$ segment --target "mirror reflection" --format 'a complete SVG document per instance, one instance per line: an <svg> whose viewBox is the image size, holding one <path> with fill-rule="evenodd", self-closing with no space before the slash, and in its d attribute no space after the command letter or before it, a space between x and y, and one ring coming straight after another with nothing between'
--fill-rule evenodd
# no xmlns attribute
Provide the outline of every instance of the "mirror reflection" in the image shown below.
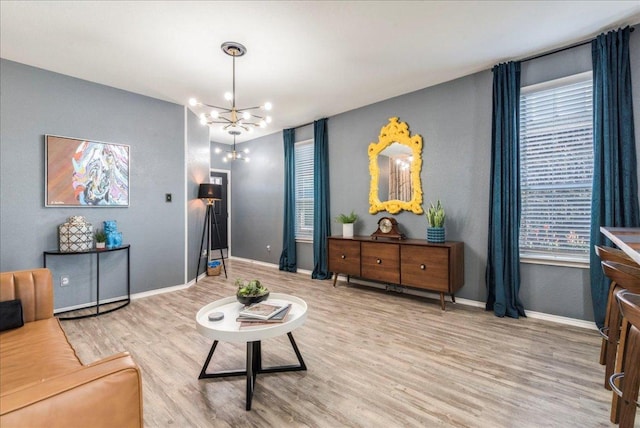
<svg viewBox="0 0 640 428"><path fill-rule="evenodd" d="M413 192L410 169L413 158L410 148L397 142L394 142L378 155L378 164L380 172L378 187L378 194L381 201L398 200L408 202L412 199Z"/></svg>

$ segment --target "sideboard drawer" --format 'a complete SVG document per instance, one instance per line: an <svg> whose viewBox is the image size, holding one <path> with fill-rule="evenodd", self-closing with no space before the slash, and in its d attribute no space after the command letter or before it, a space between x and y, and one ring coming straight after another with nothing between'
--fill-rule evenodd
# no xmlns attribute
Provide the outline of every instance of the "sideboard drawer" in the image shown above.
<svg viewBox="0 0 640 428"><path fill-rule="evenodd" d="M437 291L450 292L449 265L449 248L445 247L431 247L406 245L401 247L401 284L421 288Z"/></svg>
<svg viewBox="0 0 640 428"><path fill-rule="evenodd" d="M356 241L340 240L329 239L329 255L328 259L329 271L354 276L360 276L360 242Z"/></svg>
<svg viewBox="0 0 640 428"><path fill-rule="evenodd" d="M395 283L399 283L400 277L399 261L400 259L400 245L393 243L369 242L361 242L361 267L362 277L383 282Z"/></svg>

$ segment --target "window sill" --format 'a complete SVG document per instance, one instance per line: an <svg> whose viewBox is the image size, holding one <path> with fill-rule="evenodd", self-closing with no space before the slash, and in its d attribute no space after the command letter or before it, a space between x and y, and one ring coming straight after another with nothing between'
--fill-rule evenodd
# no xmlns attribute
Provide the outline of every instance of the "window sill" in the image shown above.
<svg viewBox="0 0 640 428"><path fill-rule="evenodd" d="M550 256L520 256L520 263L546 265L566 267L585 269L589 269L590 265L588 261L577 259L573 259Z"/></svg>
<svg viewBox="0 0 640 428"><path fill-rule="evenodd" d="M314 244L313 243L313 239L311 238L297 238L295 239L296 243Z"/></svg>

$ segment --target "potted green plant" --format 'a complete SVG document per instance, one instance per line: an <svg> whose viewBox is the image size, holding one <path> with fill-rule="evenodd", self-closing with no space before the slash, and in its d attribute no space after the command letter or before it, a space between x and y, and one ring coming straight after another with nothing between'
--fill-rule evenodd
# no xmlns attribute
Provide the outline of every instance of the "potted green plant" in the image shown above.
<svg viewBox="0 0 640 428"><path fill-rule="evenodd" d="M238 301L246 306L268 299L270 293L267 287L261 284L259 280L255 279L250 281L246 281L242 279L236 279L235 284L237 288L236 296Z"/></svg>
<svg viewBox="0 0 640 428"><path fill-rule="evenodd" d="M429 225L427 229L427 241L434 243L441 243L445 242L445 230L444 226L446 217L445 211L439 199L436 204L431 203L426 215Z"/></svg>
<svg viewBox="0 0 640 428"><path fill-rule="evenodd" d="M343 224L343 238L353 238L354 234L354 223L358 220L358 215L352 210L350 214L346 215L345 214L341 214L336 217L336 222Z"/></svg>
<svg viewBox="0 0 640 428"><path fill-rule="evenodd" d="M101 229L97 229L95 233L96 247L96 249L104 249L106 245L106 241L107 237L105 232Z"/></svg>

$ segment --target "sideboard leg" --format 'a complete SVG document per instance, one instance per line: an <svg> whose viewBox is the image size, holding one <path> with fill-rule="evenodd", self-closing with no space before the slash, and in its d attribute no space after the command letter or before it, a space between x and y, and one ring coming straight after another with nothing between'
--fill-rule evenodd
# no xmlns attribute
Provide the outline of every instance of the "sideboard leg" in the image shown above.
<svg viewBox="0 0 640 428"><path fill-rule="evenodd" d="M455 303L455 296L453 292L451 295L452 302Z"/></svg>
<svg viewBox="0 0 640 428"><path fill-rule="evenodd" d="M441 308L444 312L445 309L445 305L444 294L442 291L440 294L440 300Z"/></svg>
<svg viewBox="0 0 640 428"><path fill-rule="evenodd" d="M334 274L333 287L336 287L336 282L338 277L338 273L337 272Z"/></svg>

